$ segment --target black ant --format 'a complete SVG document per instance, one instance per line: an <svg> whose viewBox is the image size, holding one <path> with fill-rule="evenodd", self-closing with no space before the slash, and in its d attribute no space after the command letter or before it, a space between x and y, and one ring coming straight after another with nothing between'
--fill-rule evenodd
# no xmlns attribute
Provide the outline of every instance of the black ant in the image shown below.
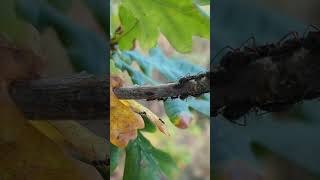
<svg viewBox="0 0 320 180"><path fill-rule="evenodd" d="M254 36L253 35L241 44L240 48L234 48L228 45L219 50L213 58L213 60L211 61L213 61L222 53L223 53L224 50L229 49L229 52L227 53L234 53L239 52L242 50L240 49L247 48L252 49L247 46L245 46L246 44L250 42L250 40L252 40L252 44L254 44L251 46L255 47L256 45Z"/></svg>
<svg viewBox="0 0 320 180"><path fill-rule="evenodd" d="M165 123L160 117L159 120L160 120L162 124L166 124Z"/></svg>

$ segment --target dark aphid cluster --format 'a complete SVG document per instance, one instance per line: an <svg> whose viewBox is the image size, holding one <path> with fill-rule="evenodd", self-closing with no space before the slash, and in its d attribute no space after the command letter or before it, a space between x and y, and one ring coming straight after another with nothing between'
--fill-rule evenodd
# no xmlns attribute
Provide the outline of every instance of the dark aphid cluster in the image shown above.
<svg viewBox="0 0 320 180"><path fill-rule="evenodd" d="M298 36L296 32L292 32L283 37L281 40L276 43L273 43L260 46L256 46L255 42L250 46L246 46L242 45L240 48L236 49L228 48L233 50L228 52L223 56L221 60L220 65L226 69L232 71L244 67L249 64L256 61L257 59L270 56L271 57L275 57L275 59L280 59L284 57L285 56L290 56L292 52L293 52L297 49L302 47L302 41ZM294 37L290 39L286 39L290 36ZM255 41L255 38L250 38L254 41Z"/></svg>
<svg viewBox="0 0 320 180"><path fill-rule="evenodd" d="M179 79L178 83L175 85L177 88L181 88L182 87L187 83L191 81L198 81L205 77L209 79L210 77L210 72L204 72L206 73L201 73L194 75L187 75ZM181 94L178 96L166 97L162 98L152 99L154 98L146 99L148 101L157 100L161 101L159 100L165 101L169 99L178 99L176 98L184 99L191 95L189 94ZM197 97L203 95L201 94L193 94L194 97Z"/></svg>
<svg viewBox="0 0 320 180"><path fill-rule="evenodd" d="M213 90L215 85L220 87L221 83L226 83L226 80L231 80L231 81L235 78L234 73L241 71L241 69L256 61L261 58L270 57L272 61L276 63L288 57L290 57L298 50L302 48L306 49L314 53L318 53L320 49L320 31L317 27L310 25L306 30L301 38L297 32L289 33L277 42L264 45L260 46L256 46L255 40L254 36L250 38L241 45L240 48L235 49L229 46L225 47L220 51L217 54L214 58L216 58L220 53L226 49L230 50L221 58L220 65L221 68L218 73L214 73L214 75L211 80L213 85ZM277 102L260 105L254 102L231 102L231 103L215 111L223 115L227 119L234 123L241 125L245 125L246 124L238 124L237 119L244 116L248 113L253 109L258 109L263 110L269 112L276 112L285 110L291 107L295 102L281 103ZM250 40L253 43L249 44ZM223 78L223 81L219 80Z"/></svg>
<svg viewBox="0 0 320 180"><path fill-rule="evenodd" d="M182 87L184 84L190 81L199 81L203 78L207 78L210 79L210 72L206 72L204 73L200 73L195 75L191 75L183 77L180 79L179 80L177 85L178 87ZM182 94L177 98L184 99L186 98L190 95L186 94ZM197 97L203 95L201 94L195 94L192 96Z"/></svg>
<svg viewBox="0 0 320 180"><path fill-rule="evenodd" d="M254 36L250 38L241 45L240 48L235 49L229 46L227 46L218 52L215 58L222 52L226 49L230 49L222 58L220 64L222 66L228 70L233 70L238 69L247 65L251 63L260 58L271 56L275 60L281 60L282 58L290 56L296 50L303 47L304 48L315 52L316 51L320 50L320 31L317 27L310 25L306 30L302 37L299 37L299 34L296 32L291 32L286 35L280 40L276 43L272 43L260 46L256 46L255 40ZM251 39L254 42L250 45L246 45ZM310 27L314 29L314 31L309 31Z"/></svg>
<svg viewBox="0 0 320 180"><path fill-rule="evenodd" d="M189 81L196 80L194 81L201 80L203 78L208 77L208 78L210 77L210 73L208 72L204 73L200 73L195 75L188 75L179 79L178 84L178 86L184 86L182 85Z"/></svg>

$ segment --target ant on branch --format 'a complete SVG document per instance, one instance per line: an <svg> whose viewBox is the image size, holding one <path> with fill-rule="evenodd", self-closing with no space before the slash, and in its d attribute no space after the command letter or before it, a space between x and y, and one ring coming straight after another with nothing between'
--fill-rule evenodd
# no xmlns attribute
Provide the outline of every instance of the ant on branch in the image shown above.
<svg viewBox="0 0 320 180"><path fill-rule="evenodd" d="M221 67L225 69L225 73L231 74L235 71L259 59L265 57L270 57L272 61L279 61L284 59L293 55L293 53L302 48L308 50L312 53L317 53L320 48L320 29L313 25L309 25L305 30L301 38L297 32L291 32L282 37L278 42L264 45L262 46L256 46L255 39L254 37L251 37L247 40L238 48L234 48L227 46L223 48L215 55L214 59L218 57L225 49L232 49L225 54L222 58L220 63ZM249 113L251 108L258 108L265 111L270 112L274 112L286 110L292 106L293 102L274 102L260 105L256 105L248 103L237 103L231 104L219 110L218 112L231 122L242 126L246 126L246 118L241 124L236 120L243 116ZM308 95L309 90L305 91L302 100ZM245 45L252 41L252 46Z"/></svg>

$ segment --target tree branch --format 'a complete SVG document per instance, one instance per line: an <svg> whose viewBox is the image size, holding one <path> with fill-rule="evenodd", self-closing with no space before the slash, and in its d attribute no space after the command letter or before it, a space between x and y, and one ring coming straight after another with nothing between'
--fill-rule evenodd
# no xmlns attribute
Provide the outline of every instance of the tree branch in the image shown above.
<svg viewBox="0 0 320 180"><path fill-rule="evenodd" d="M209 74L204 73L197 75L193 76L189 76L182 78L179 82L175 83L171 83L154 86L143 86L123 87L114 89L114 93L121 99L145 99L149 100L160 99L165 99L170 97L173 98L185 98L188 96L198 96L202 94L210 92L210 85Z"/></svg>
<svg viewBox="0 0 320 180"><path fill-rule="evenodd" d="M319 40L310 42L310 35L305 40L288 40L282 45L275 44L271 45L257 47L253 49L247 49L240 51L230 52L223 57L220 65L212 65L211 80L213 101L211 104L211 115L214 116L221 114L228 119L238 119L247 113L251 110L256 109L264 110L270 112L286 110L296 103L307 100L319 98L320 94L320 85L319 81L320 73L320 65Z"/></svg>
<svg viewBox="0 0 320 180"><path fill-rule="evenodd" d="M52 78L29 81L16 81L10 88L10 94L18 106L28 119L58 119L91 120L106 120L109 115L109 80L100 80L91 75L85 73L81 73L61 78ZM114 90L115 94L121 99L160 99L170 97L179 97L183 98L190 95L194 96L209 92L209 78L201 75L191 76L176 83L172 83L155 86L147 86L125 87L118 88Z"/></svg>
<svg viewBox="0 0 320 180"><path fill-rule="evenodd" d="M61 78L53 78L28 81L18 81L11 86L10 91L11 96L18 106L28 119L62 119L66 120L70 119L81 120L100 120L107 119L108 115L109 96L108 92L109 88L109 83L105 80L100 80L91 75L85 73L81 73Z"/></svg>

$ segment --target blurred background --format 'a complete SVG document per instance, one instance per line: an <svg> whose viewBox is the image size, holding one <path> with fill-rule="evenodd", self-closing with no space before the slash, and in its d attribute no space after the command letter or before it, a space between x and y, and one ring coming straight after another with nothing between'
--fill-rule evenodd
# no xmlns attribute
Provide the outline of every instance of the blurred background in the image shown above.
<svg viewBox="0 0 320 180"><path fill-rule="evenodd" d="M211 179L222 180L311 180L320 178L320 144L319 140L320 134L320 104L318 100L304 102L296 105L288 111L279 113L251 113L246 116L247 126L242 127L229 122L221 117L211 117ZM279 40L287 34L294 31L299 32L301 38L307 29L307 26L311 24L316 26L320 24L320 1L316 0L307 0L303 1L293 0L224 0L212 2L212 9L211 13L213 18L211 25L211 40L212 44L211 53L211 63L218 63L223 54L213 60L213 58L219 50L228 45L237 48L251 36L254 36L258 45L280 41Z"/></svg>
<svg viewBox="0 0 320 180"><path fill-rule="evenodd" d="M0 7L0 37L4 38L20 47L31 49L38 55L42 57L46 64L43 76L48 77L63 77L78 72L84 71L102 78L106 76L107 68L107 31L110 31L106 27L109 18L107 13L109 4L105 1L85 0L56 0L52 1L48 0L2 0ZM97 120L95 121L82 121L81 123L98 135L105 138L107 137L107 121Z"/></svg>

